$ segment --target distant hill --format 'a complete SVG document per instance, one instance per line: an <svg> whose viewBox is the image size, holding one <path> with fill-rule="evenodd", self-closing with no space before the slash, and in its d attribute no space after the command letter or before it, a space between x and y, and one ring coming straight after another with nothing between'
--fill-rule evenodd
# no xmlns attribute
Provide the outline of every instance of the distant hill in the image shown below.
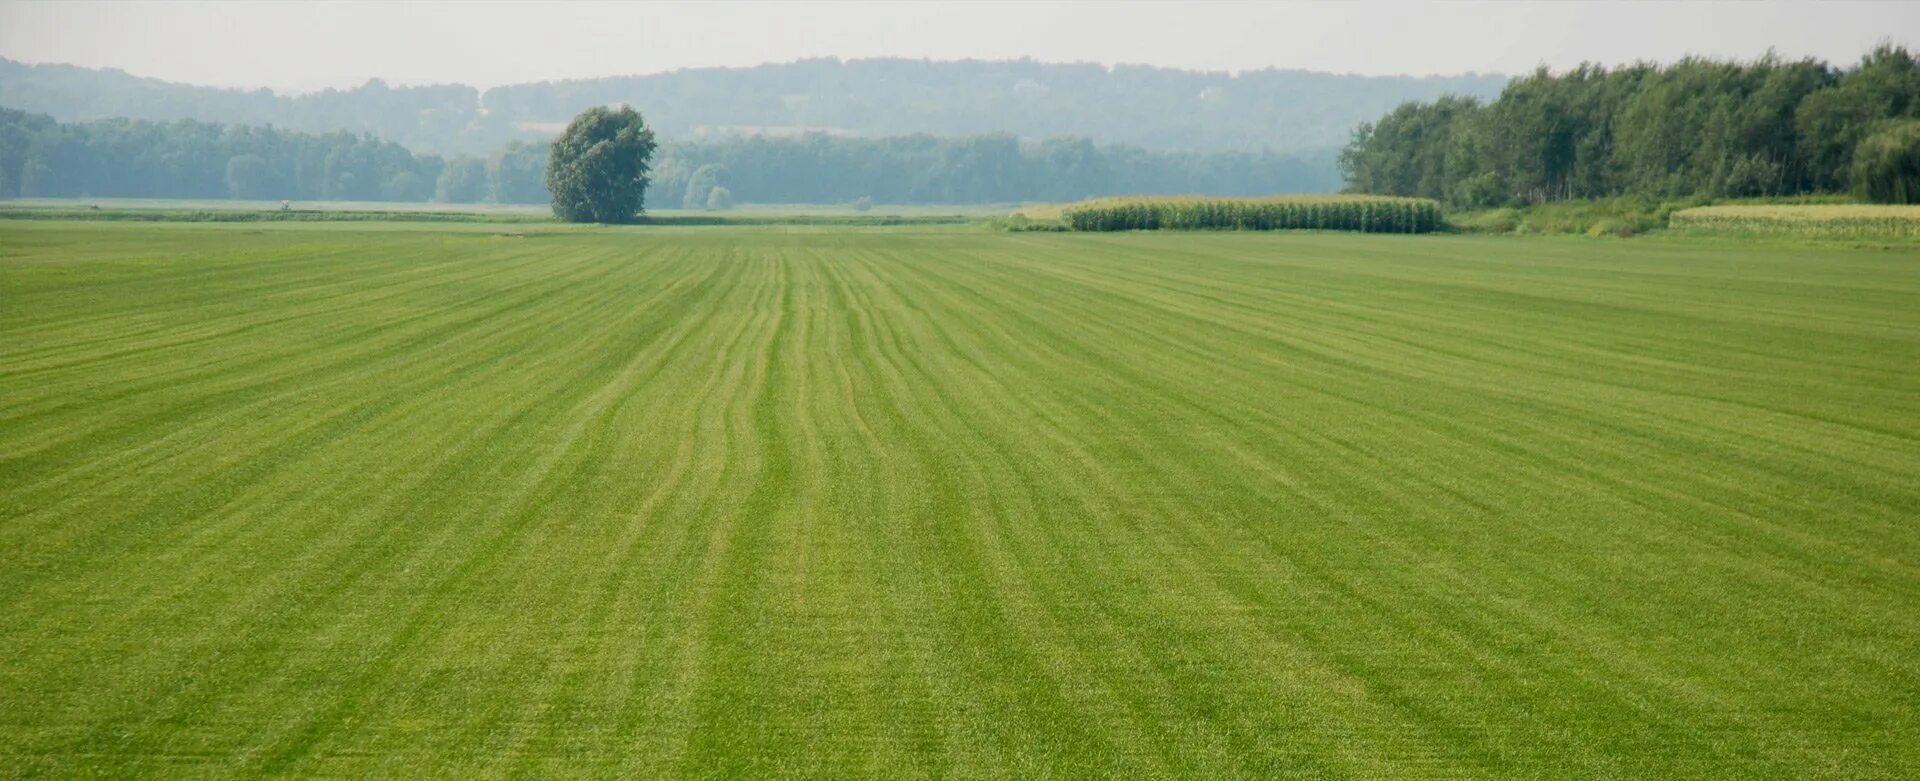
<svg viewBox="0 0 1920 781"><path fill-rule="evenodd" d="M1376 118L1406 100L1430 100L1447 93L1492 98L1508 80L1505 76L1373 77L1277 69L1234 74L1149 67L1016 61L816 60L742 68L689 69L659 74L511 85L484 91L468 86L392 87L377 80L356 88L297 95L185 85L108 70L61 65L30 65L0 58L0 106L45 113L66 121L119 117L263 124L307 132L364 131L426 153L484 153L514 139L544 139L583 107L620 102L640 108L662 137L692 139L748 134L793 135L813 131L868 137L923 133L946 136L1004 132L1031 139L1069 135L1166 151L1272 150L1279 153L1324 150L1344 144L1356 123Z"/></svg>
<svg viewBox="0 0 1920 781"><path fill-rule="evenodd" d="M276 94L272 89L242 90L188 85L131 75L115 69L90 69L67 65L29 65L0 58L0 106L49 115L64 122L116 118L159 120L189 119L226 124L267 125L315 134L339 130L368 133L424 151L484 153L517 136L504 123L489 122L480 110L480 91L461 85L391 88L377 80L350 90L328 90L297 96Z"/></svg>

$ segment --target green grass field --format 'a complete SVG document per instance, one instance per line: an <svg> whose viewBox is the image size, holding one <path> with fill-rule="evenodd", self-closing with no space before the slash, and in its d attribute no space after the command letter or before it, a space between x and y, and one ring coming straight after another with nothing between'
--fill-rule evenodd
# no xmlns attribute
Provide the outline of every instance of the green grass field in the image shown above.
<svg viewBox="0 0 1920 781"><path fill-rule="evenodd" d="M83 224L0 222L0 775L55 775L1144 777L1913 778L1920 758L1920 253L1716 242L1273 234L999 234L976 229L656 228L574 230L548 226Z"/></svg>

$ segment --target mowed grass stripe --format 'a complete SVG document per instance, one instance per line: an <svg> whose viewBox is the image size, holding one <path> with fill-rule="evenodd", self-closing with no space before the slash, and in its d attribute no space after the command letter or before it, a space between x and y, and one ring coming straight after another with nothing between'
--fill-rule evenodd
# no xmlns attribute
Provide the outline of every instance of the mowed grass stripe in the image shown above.
<svg viewBox="0 0 1920 781"><path fill-rule="evenodd" d="M351 584L352 580L345 577L354 571L351 567L344 572L336 566L340 563L335 561L333 566L329 566L319 571L314 574L330 582L338 582L342 585ZM250 568L243 566L248 561L244 554L250 552L231 543L221 545L221 550L243 555L240 563L243 565L236 574L241 580L254 574ZM420 467L420 462L410 462L406 459L412 454L404 452L399 453L387 452L386 453L366 454L382 459L392 459L399 457L400 461L391 463L411 466L416 469ZM444 419L434 420L429 416L428 420L439 424L443 431L450 433L460 431L460 426L464 421L456 419ZM365 530L368 535L390 534L405 530L405 526L399 526L389 529L376 528ZM414 402L429 402L430 397L417 394L401 394L398 398L409 399ZM326 538L357 542L363 545L377 537L362 538L357 540L352 536L341 538L336 536ZM270 528L270 532L284 534L289 531L288 525L284 524ZM401 472L397 477L402 478L395 487L405 487L411 485L410 481L405 480L406 472ZM211 566L204 571L224 573L230 571L227 567ZM257 574L263 577L272 578L281 573L275 573L270 570ZM245 511L234 515L235 519L246 519L250 516ZM437 372L429 371L423 376L432 377L439 376ZM548 405L542 404L534 404L533 409L540 410ZM566 409L563 407L553 410L554 414L564 413ZM562 388L577 388L586 386L572 385L561 385ZM472 410L464 412L470 422L472 415ZM455 470L454 475L466 473L466 470ZM349 465L350 469L359 469L362 465ZM544 369L549 369L553 367L539 367L537 360L534 366ZM337 530L330 530L329 535L337 535ZM569 310L574 314L581 314L580 310ZM186 588L185 591L194 591L202 589ZM647 312L646 308L632 311L641 312ZM273 540L273 544L280 544L281 540ZM293 545L297 548L301 543L296 541ZM197 530L200 534L205 534L206 530ZM403 428L402 433L411 433ZM310 475L301 479L311 479ZM195 584L182 584L190 587ZM363 465L370 468L373 464ZM657 316L666 316L663 312ZM217 589L211 593L220 593ZM245 615L243 611L236 615ZM458 449L451 451L458 453ZM358 452L354 455L363 455ZM403 492L400 496L406 496ZM533 433L529 431L524 433Z"/></svg>
<svg viewBox="0 0 1920 781"><path fill-rule="evenodd" d="M481 229L80 225L6 226L0 289L30 305L0 311L1 392L0 517L0 701L0 758L27 773L212 771L316 774L935 775L1785 775L1898 777L1915 764L1920 555L1906 522L1920 516L1919 361L1918 268L1889 252L1753 250L1721 244L1324 236L1050 236L908 231L669 230L563 231L500 239Z"/></svg>
<svg viewBox="0 0 1920 781"><path fill-rule="evenodd" d="M950 350L937 300L893 282L883 270L900 259L885 257L861 269L871 295L864 310L906 309L912 314L890 322L874 320L874 338L890 360L902 428L898 436L928 439L922 453L930 474L940 475L936 507L908 516L925 529L920 547L929 562L946 562L943 592L964 600L971 594L964 584L982 579L1003 584L994 590L1014 595L1009 605L973 604L943 629L949 642L970 644L969 635L988 634L994 644L980 650L997 661L968 682L976 688L994 687L994 675L1017 669L1019 677L1042 685L1007 693L1031 712L1030 718L1057 723L1065 739L1097 747L1090 755L1151 762L1152 743L1131 714L1112 705L1090 704L1056 683L1067 669L1084 668L1085 661L1058 631L1061 609L1046 578L1060 562L1056 557L1037 567L1032 554L1042 550L1002 541L1005 535L1050 531L1030 485L1010 469L1020 456L981 432L1000 417L990 410L968 409L981 374L936 364L937 357L967 358ZM1127 723L1128 731L1118 736L1084 728L1094 709L1105 709L1110 720ZM1014 615L1040 623L1046 631L1038 637L1008 630ZM1011 530L1000 523L1009 505L1036 523ZM1143 691L1154 683L1143 676L1135 686ZM937 375L946 382L929 383ZM1113 648L1116 657L1127 649Z"/></svg>
<svg viewBox="0 0 1920 781"><path fill-rule="evenodd" d="M1136 319L1125 319L1125 317L1117 317L1113 320L1121 320L1121 322L1140 322ZM1106 342L1106 340L1094 340L1094 342ZM1037 297L1041 296L1041 294L1037 294Z"/></svg>
<svg viewBox="0 0 1920 781"><path fill-rule="evenodd" d="M557 512L574 523L601 515L591 493L579 491L578 477L608 452L605 423L629 395L634 383L646 375L645 351L635 354L610 344L591 344L589 354L604 358L603 370L564 385L571 390L566 401L545 400L531 409L552 408L555 414L528 433L544 456L524 466L509 485L520 489L492 499L488 509L475 508L475 512L493 515L501 526L486 533L490 538L469 543L456 537L447 544L456 547L455 568L440 575L439 592L496 605L532 600L562 606L563 600L539 599L551 581L521 580L504 589L492 574L501 570L549 573L565 586L577 586L576 573L563 568L539 567L538 562L568 549L572 539L556 539L547 514ZM277 748L269 768L289 768L344 723L352 723L377 706L350 697L309 722L297 739ZM659 310L636 306L628 314L671 320L672 315L693 316L684 305ZM419 650L412 632L389 645L387 659L397 659ZM522 631L541 631L562 623L563 612L544 622L516 627ZM378 671L366 679L365 691L370 698L381 694ZM421 612L422 629L442 623L445 617ZM647 334L628 327L626 334Z"/></svg>
<svg viewBox="0 0 1920 781"><path fill-rule="evenodd" d="M1280 311L1269 316L1245 319L1251 328L1234 327L1236 332L1294 341L1336 362L1394 351L1387 359L1354 365L1365 383L1377 383L1383 373L1421 372L1407 379L1423 382L1471 383L1463 387L1477 404L1485 393L1499 393L1523 399L1558 399L1573 394L1591 396L1595 402L1621 402L1625 411L1673 406L1675 394L1705 402L1688 416L1701 421L1719 420L1730 414L1751 414L1751 410L1726 409L1726 400L1707 396L1699 392L1701 379L1714 377L1710 369L1689 370L1667 383L1647 383L1649 371L1642 367L1630 372L1540 372L1541 361L1529 356L1570 352L1570 346L1558 339L1530 349L1525 342L1540 341L1536 330L1507 337L1505 352L1496 351L1492 341L1470 352L1461 350L1455 337L1442 342L1422 337L1412 321L1397 329L1382 329L1368 317L1320 318L1338 328L1316 329L1316 323ZM1895 448L1911 447L1911 432L1893 430L1875 431L1855 419L1842 426L1812 424L1804 443L1837 441L1820 455L1845 461L1862 447ZM1181 348L1180 355L1216 348L1218 362L1228 371L1237 367L1232 354L1253 354L1214 331L1195 328L1180 333L1205 333L1208 337ZM1823 423L1837 422L1796 409L1754 404L1767 411L1813 418ZM1771 419L1754 422L1770 429L1803 424L1807 421ZM1911 395L1889 394L1886 403L1910 407ZM1616 350L1585 355L1588 360L1623 356ZM1429 317L1430 330L1451 330L1447 322ZM1305 341L1319 332L1328 332L1330 341L1318 344ZM1181 310L1200 324L1209 325L1208 316ZM1393 339L1383 341L1365 336L1372 333L1393 334ZM1872 463L1852 463L1849 469L1873 469ZM1472 373L1463 373L1454 364L1469 363ZM1515 371L1532 361L1532 373ZM1645 392L1661 393L1661 398L1648 400ZM1255 367L1256 371L1272 372L1275 367ZM1893 375L1893 367L1875 367ZM1569 381L1540 382L1563 377ZM1742 382L1758 378L1746 374ZM1622 391L1633 393L1623 400Z"/></svg>
<svg viewBox="0 0 1920 781"><path fill-rule="evenodd" d="M1065 496L1018 474L983 474L969 492L976 497L1004 498L1006 482L1020 481L1030 489L1020 506L994 513L992 535L1013 535L1028 531L1046 532L1000 553L999 569L1012 571L1004 591L1041 597L1025 609L1047 616L1052 667L1073 669L1075 677L1102 675L1104 690L1125 700L1138 729L1092 755L1110 762L1128 758L1145 746L1183 739L1178 735L1162 734L1159 725L1200 720L1239 722L1242 729L1210 735L1208 751L1222 757L1239 756L1250 762L1271 761L1260 737L1273 731L1249 727L1243 713L1260 714L1261 708L1242 711L1214 696L1150 700L1156 690L1179 692L1171 683L1155 683L1175 675L1203 683L1185 672L1233 662L1222 659L1196 658L1194 646L1127 631L1125 619L1099 598L1102 594L1143 589L1143 581L1164 583L1171 573L1134 571L1122 582L1105 581L1098 549L1085 561L1065 553L1092 546L1101 528L1085 528L1073 523L1080 514L1111 516L1128 522L1112 531L1137 536L1144 526L1126 508L1158 490L1131 473L1117 480L1109 473L1118 460L1113 452L1090 452L1065 441L1037 450L1001 438L1033 426L1033 418L1002 426L1006 413L978 410L957 415L955 420L969 425L953 441L993 443L993 450L959 455L960 465L1044 463L1090 490ZM1078 395L1058 401L1065 406L1029 409L1056 426L1076 426L1081 415L1103 416L1098 396ZM925 313L929 328L981 321L958 311ZM1027 385L1019 375L1006 371L998 380L983 372L977 379L989 382L1009 381L996 390L1021 396ZM1063 367L1056 356L1035 365L1078 375L1099 376L1100 367ZM1327 761L1295 745L1291 766L1305 769ZM1156 765L1111 767L1094 764L1082 770L1146 770ZM1004 517L1034 517L1038 522L1010 528ZM947 339L942 353L967 354L954 339ZM959 382L952 399L979 398ZM1203 708L1201 713L1164 710L1169 704ZM1192 585L1173 584L1163 593L1192 593ZM1069 702L1067 713L1085 713L1089 705ZM1164 566L1179 559L1154 555L1147 558ZM908 296L934 300L931 290L919 290Z"/></svg>
<svg viewBox="0 0 1920 781"><path fill-rule="evenodd" d="M1099 399L1124 398L1149 392L1151 385L1138 382L1138 378L1132 378L1127 382L1115 386L1103 387L1081 394L1081 398ZM1232 552L1224 550L1204 550L1202 566L1218 569L1222 563L1233 560ZM1102 366L1084 367L1066 372L1074 375L1099 376L1113 373L1115 363ZM1169 454L1169 458L1157 465L1176 464L1188 461ZM1109 453L1100 458L1103 463L1113 463L1116 459L1116 454ZM1109 338L1105 335L1099 335L1089 341L1096 343L1105 343ZM1110 322L1104 318L1095 318L1089 321ZM1145 479L1145 474L1133 476L1135 480ZM1262 498L1256 494L1248 499L1258 501ZM1123 322L1126 318L1113 318L1112 322ZM1142 447L1164 446L1153 444L1143 444ZM1176 404L1162 410L1178 408ZM1174 441L1174 437L1167 437L1168 442ZM1143 473L1151 474L1148 470L1142 469ZM1274 551L1284 556L1283 551ZM1098 590L1091 593L1105 593ZM1169 486L1179 484L1170 482Z"/></svg>
<svg viewBox="0 0 1920 781"><path fill-rule="evenodd" d="M1712 417L1710 416L1702 416L1705 417ZM1384 367L1383 370L1385 370ZM1717 412L1716 410L1715 412Z"/></svg>
<svg viewBox="0 0 1920 781"><path fill-rule="evenodd" d="M286 459L275 455L308 447L332 437L340 428L382 424L377 411L402 402L418 408L431 406L439 388L506 361L513 354L487 342L489 333L518 340L547 332L548 322L519 322L486 316L500 310L473 308L456 323L411 331L408 337L383 338L376 352L362 342L357 358L324 356L290 376L264 385L256 383L266 372L217 377L218 390L202 387L196 397L181 389L170 389L166 395L193 398L195 405L144 414L144 422L168 426L167 435L153 440L150 447L195 447L204 441L206 431L258 425L299 426L272 433L273 448L265 453L233 452L221 454L216 460L194 465L207 476L195 482L195 492L217 491L222 483L246 483L231 477L236 466L260 470L282 468ZM118 460L143 456L142 448L126 447L104 459L60 474L69 481L45 487L51 491L65 490L74 481L92 481L100 471L112 472ZM286 404L289 397L332 398L348 401L305 417L260 416L259 411ZM331 388L364 384L371 377L379 377L383 397L328 394ZM120 445L119 431L94 429L91 439L97 444ZM15 466L14 474L25 488L32 489L35 463ZM550 313L556 317L579 316L581 300L570 300ZM633 302L613 291L601 298L624 308ZM119 471L136 475L157 461L147 460ZM54 469L62 465L63 453L42 459ZM116 500L113 492L100 490L93 491L101 500ZM399 420L417 420L417 409L400 414ZM228 400L245 402L222 410L221 405ZM90 421L72 427L85 431ZM182 505L179 501L163 499L163 503Z"/></svg>
<svg viewBox="0 0 1920 781"><path fill-rule="evenodd" d="M369 306L344 329L328 318L271 334L247 334L248 338L224 340L224 344L246 352L225 355L219 345L171 344L157 356L141 359L130 378L140 382L120 382L108 392L93 386L65 387L28 370L17 381L67 405L80 415L122 410L98 403L129 398L157 404L182 396L197 405L210 406L234 395L256 404L263 401L259 390L271 380L304 392L322 382L339 382L343 373L371 371L367 364L373 357L363 339L377 340L388 354L411 359L413 347L470 327L498 324L498 313L520 311L529 291L497 290L424 312L403 304L389 313ZM126 371L110 358L90 365L83 376L96 377ZM54 425L83 430L98 424L71 425L71 418L40 415ZM440 329L436 334L406 327L416 323ZM130 417L140 421L148 411L134 408ZM382 300L393 294L381 290L369 297ZM551 287L533 294L554 295ZM384 316L368 317L369 311Z"/></svg>

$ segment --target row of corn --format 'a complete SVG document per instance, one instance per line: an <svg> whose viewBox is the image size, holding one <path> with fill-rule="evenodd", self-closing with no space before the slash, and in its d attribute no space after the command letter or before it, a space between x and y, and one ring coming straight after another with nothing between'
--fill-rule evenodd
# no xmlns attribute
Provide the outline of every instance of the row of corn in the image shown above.
<svg viewBox="0 0 1920 781"><path fill-rule="evenodd" d="M1440 206L1430 199L1373 196L1292 196L1263 198L1138 197L1097 199L1068 206L1060 217L1075 231L1177 230L1331 230L1382 233L1424 233L1440 229L1443 224Z"/></svg>
<svg viewBox="0 0 1920 781"><path fill-rule="evenodd" d="M1920 237L1920 205L1733 205L1698 207L1673 212L1669 218L1669 228L1678 231L1767 234L1815 237Z"/></svg>

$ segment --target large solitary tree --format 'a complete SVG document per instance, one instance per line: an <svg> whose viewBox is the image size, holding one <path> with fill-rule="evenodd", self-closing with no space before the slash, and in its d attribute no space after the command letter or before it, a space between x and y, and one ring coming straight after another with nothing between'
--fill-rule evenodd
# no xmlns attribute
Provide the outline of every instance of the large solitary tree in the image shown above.
<svg viewBox="0 0 1920 781"><path fill-rule="evenodd" d="M552 147L546 171L546 180L555 216L571 222L622 223L631 222L643 209L651 155L656 147L653 132L645 127L641 115L630 108L594 107L576 117Z"/></svg>

